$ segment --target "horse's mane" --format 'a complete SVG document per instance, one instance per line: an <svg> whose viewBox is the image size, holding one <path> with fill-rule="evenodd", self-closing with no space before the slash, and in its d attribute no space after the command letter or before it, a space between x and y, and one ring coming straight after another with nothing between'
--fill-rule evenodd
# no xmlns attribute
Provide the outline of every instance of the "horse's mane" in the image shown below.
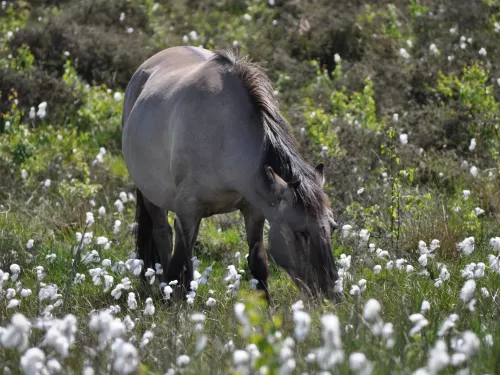
<svg viewBox="0 0 500 375"><path fill-rule="evenodd" d="M285 182L301 182L294 185L295 195L298 202L304 206L308 213L316 216L322 213L329 204L328 199L317 180L316 173L301 157L298 152L288 124L281 114L272 86L271 82L264 72L261 66L252 62L246 57L237 56L230 50L216 51L212 59L231 64L236 74L240 77L252 100L259 115L265 134L264 152L261 161L262 173L265 173L263 166L268 164Z"/></svg>

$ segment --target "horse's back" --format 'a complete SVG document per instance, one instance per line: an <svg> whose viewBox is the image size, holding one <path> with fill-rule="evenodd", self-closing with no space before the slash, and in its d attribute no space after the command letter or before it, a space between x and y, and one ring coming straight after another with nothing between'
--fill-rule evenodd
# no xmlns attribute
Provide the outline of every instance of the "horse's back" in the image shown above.
<svg viewBox="0 0 500 375"><path fill-rule="evenodd" d="M173 210L173 202L178 199L179 190L188 197L196 196L207 201L214 201L222 190L231 190L235 185L228 182L239 178L238 174L242 173L242 163L254 162L257 166L260 144L258 140L261 135L257 128L243 124L252 117L253 107L239 78L232 74L225 74L225 62L211 59L213 52L193 47L175 47L161 52L145 62L133 76L125 94L122 147L126 164L132 179L144 195L153 203ZM200 197L200 191L193 191L197 188L203 191L204 197ZM221 207L227 203L221 202Z"/></svg>

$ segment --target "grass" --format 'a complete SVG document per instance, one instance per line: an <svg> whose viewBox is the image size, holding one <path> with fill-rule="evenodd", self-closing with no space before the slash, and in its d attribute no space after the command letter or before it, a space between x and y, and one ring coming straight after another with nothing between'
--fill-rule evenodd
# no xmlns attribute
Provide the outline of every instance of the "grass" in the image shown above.
<svg viewBox="0 0 500 375"><path fill-rule="evenodd" d="M88 330L89 312L116 306L120 307L115 316L122 318L129 314L136 322L135 330L125 335L136 346L146 330L152 330L155 338L139 352L141 364L139 373L163 373L174 367L179 354L188 354L191 360L184 373L232 373L233 353L223 348L232 339L235 348L243 349L250 343L255 343L262 354L257 366L267 366L272 373L278 370L280 348L285 337L294 337L294 324L290 307L301 297L312 320L310 332L304 342L297 342L294 351L297 369L313 372L317 367L304 361L311 349L322 346L320 317L327 312L339 316L342 328L342 339L346 360L334 369L334 373L349 372L348 354L359 351L374 363L374 373L407 373L425 365L441 324L452 312L461 316L453 332L446 336L447 340L465 330L473 330L481 340L480 350L464 364L474 373L497 373L500 329L497 323L499 274L486 269L484 277L476 279L477 285L475 311L469 311L459 297L464 281L459 272L469 262L486 262L491 250L487 239L499 230L497 225L479 230L475 250L471 256L449 256L447 248L440 248L427 267L432 277L419 274L423 269L418 263L408 258L415 268L414 272L384 269L385 261L375 258L357 238L343 239L339 233L333 237L334 253L352 253L353 259L349 275L344 282L344 297L337 305L327 301L309 300L298 291L285 272L271 262L270 290L273 303L270 309L256 299L258 294L249 287L250 272L243 256L239 266L234 255L237 251L247 254L244 233L240 219L234 214L205 220L195 252L201 263L200 271L215 262L208 284L199 286L194 304L190 305L183 301L162 301L157 283L150 285L129 274L122 275L110 270L115 285L125 276L131 277L140 307L135 311L128 309L125 292L117 301L100 286L94 286L88 270L99 265L77 265L77 272L87 275L85 281L72 287L68 307L63 312L62 305L51 310L54 317L61 317L70 312L78 318L78 332L70 356L62 362L67 369L78 373L88 361L96 370L108 372L110 350L92 357L92 350L97 344L96 333ZM23 206L24 197L30 194L21 188L15 194L23 198L19 202L15 196L4 202L12 210L0 216L1 249L0 268L7 272L11 263L21 265L20 281L23 288L37 289L33 267L42 264L48 276L42 282L56 284L64 295L71 268L71 260L77 247L75 232L84 228L84 210L94 211L96 219L89 231L93 231L94 241L82 250L98 249L101 260L109 258L114 265L119 259L125 261L134 248L134 240L130 225L134 220L134 202L126 202L124 212L116 212L112 203L116 197L97 194L95 201L106 202L107 213L102 218L97 215L97 208L78 198L71 206L50 204L52 198L41 190L28 206ZM378 299L383 308L381 319L394 324L395 347L386 350L384 340L372 334L362 317L364 304L370 298ZM32 320L40 315L35 294L22 299L19 308L7 309L5 300L0 303L0 326L6 327L14 312L20 311ZM411 338L408 333L412 326L408 316L419 311L423 300L430 301L431 309L425 315L430 324L419 333ZM206 316L204 331L208 337L208 344L200 354L195 352L197 336L189 317L196 312L203 312ZM252 315L253 334L245 338L241 336L241 326L235 316L234 304L242 300ZM223 280L231 263L244 271L240 290L237 296L227 293ZM20 355L10 348L0 353L0 364L17 373ZM439 288L434 287L434 279L439 275L438 262L445 263L452 277ZM351 296L348 291L362 278L366 279L367 287L361 296ZM149 296L153 297L156 310L153 317L143 316L144 301ZM40 345L44 332L33 328L30 345ZM97 236L107 236L112 244L108 250L94 243ZM120 233L113 233L113 224L118 217L122 222ZM204 303L210 296L217 300L216 307L209 308ZM493 347L488 346L483 339L488 332L493 336ZM484 298L478 290L485 286L492 296ZM378 275L373 272L373 264L381 264L384 268ZM26 242L34 238L34 247L26 250ZM56 258L52 264L44 257L56 253ZM43 348L49 356L58 356L51 348ZM7 281L2 288L16 287L14 282ZM416 224L417 233L422 233L423 222ZM41 311L49 302L41 301Z"/></svg>

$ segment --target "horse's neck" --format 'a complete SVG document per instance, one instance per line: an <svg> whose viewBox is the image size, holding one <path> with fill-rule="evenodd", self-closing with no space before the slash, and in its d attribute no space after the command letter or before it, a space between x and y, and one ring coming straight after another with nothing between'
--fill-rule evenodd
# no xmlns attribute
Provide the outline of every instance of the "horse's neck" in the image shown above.
<svg viewBox="0 0 500 375"><path fill-rule="evenodd" d="M253 184L248 184L245 188L243 194L247 202L253 207L261 211L268 221L274 221L276 217L274 208L270 205L275 201L275 198L269 189L264 182L264 176L259 176L253 180L258 182Z"/></svg>

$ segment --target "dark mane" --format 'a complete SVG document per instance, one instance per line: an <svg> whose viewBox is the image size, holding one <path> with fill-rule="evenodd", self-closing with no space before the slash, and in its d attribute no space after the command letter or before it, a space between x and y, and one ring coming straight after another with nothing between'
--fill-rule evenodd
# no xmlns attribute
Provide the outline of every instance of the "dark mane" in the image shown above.
<svg viewBox="0 0 500 375"><path fill-rule="evenodd" d="M246 57L239 57L231 51L224 50L216 52L212 59L231 64L247 89L260 116L261 122L266 136L263 156L261 160L262 167L268 165L284 180L288 182L301 181L295 189L295 195L298 202L303 205L308 212L316 216L322 213L325 207L329 205L328 200L316 178L316 171L301 158L298 152L288 124L279 111L278 103L274 94L271 82L260 66L252 62ZM264 175L264 168L261 168Z"/></svg>

